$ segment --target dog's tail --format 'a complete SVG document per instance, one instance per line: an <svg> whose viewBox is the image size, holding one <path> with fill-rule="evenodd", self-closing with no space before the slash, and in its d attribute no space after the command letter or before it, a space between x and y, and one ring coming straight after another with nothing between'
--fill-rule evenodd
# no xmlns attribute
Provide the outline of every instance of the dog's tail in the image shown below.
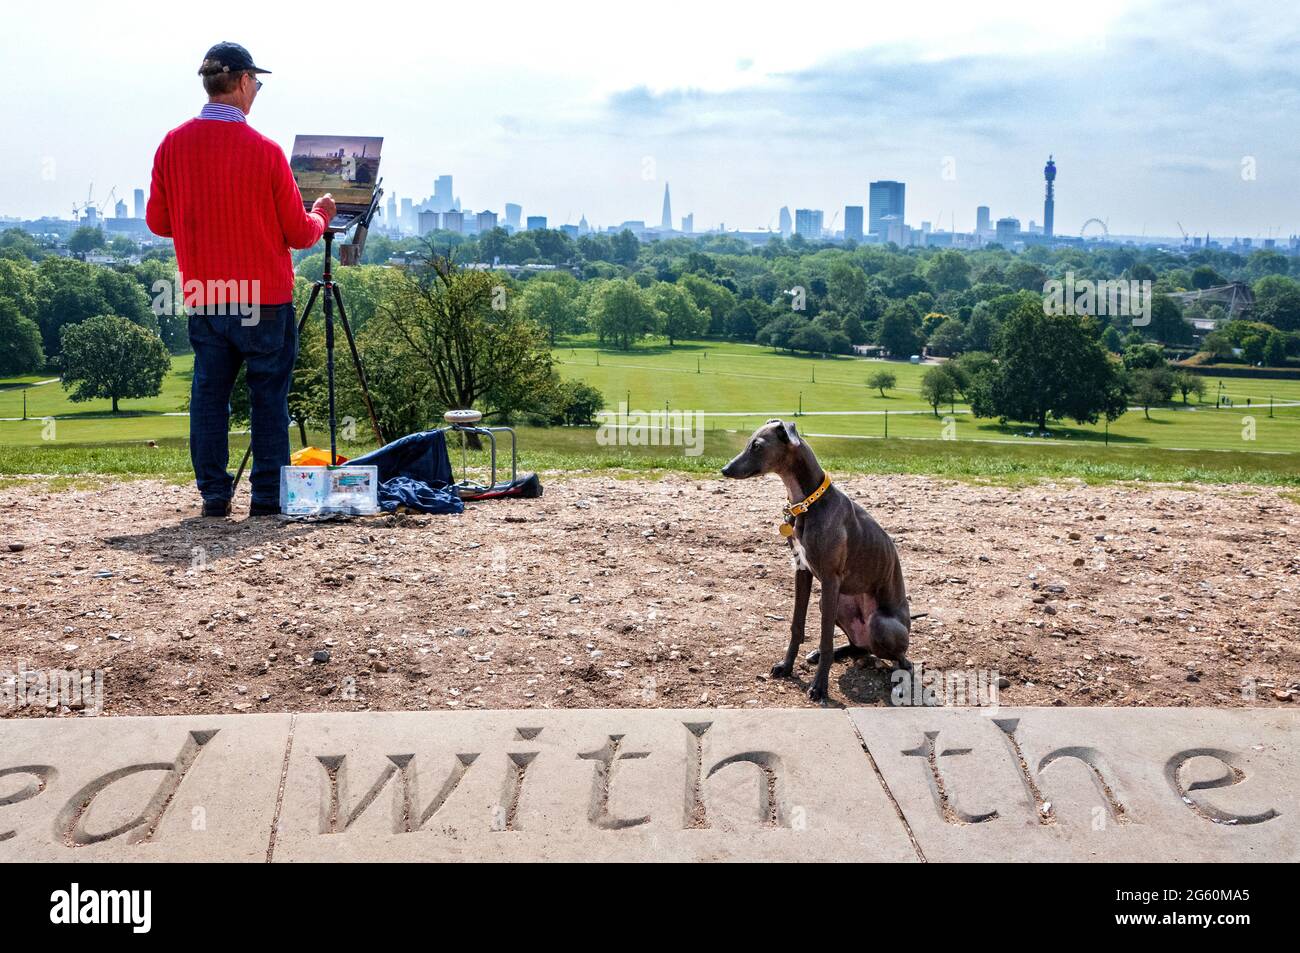
<svg viewBox="0 0 1300 953"><path fill-rule="evenodd" d="M927 617L930 614L927 612L923 612L910 615L910 619L914 620Z"/></svg>

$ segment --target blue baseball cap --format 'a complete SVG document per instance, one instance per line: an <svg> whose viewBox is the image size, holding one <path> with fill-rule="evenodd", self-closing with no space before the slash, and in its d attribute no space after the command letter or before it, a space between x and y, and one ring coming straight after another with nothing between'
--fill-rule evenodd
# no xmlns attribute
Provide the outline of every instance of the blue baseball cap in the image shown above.
<svg viewBox="0 0 1300 953"><path fill-rule="evenodd" d="M249 52L241 45L226 40L211 47L207 52L198 72L200 76L206 76L233 72L270 73L270 71L256 66Z"/></svg>

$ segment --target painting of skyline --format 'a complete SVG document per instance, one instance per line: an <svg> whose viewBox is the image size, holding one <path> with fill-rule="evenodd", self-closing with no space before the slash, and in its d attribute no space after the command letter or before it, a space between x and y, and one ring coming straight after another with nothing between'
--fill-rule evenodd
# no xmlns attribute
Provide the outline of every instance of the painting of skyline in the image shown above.
<svg viewBox="0 0 1300 953"><path fill-rule="evenodd" d="M377 179L382 137L358 137L319 135L300 135L295 138L290 164L304 200L310 202L329 191L340 204L365 204L370 201Z"/></svg>

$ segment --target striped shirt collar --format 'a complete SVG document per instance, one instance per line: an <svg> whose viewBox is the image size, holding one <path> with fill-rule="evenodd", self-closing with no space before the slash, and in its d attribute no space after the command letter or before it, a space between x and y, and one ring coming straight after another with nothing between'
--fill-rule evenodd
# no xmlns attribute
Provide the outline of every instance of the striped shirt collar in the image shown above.
<svg viewBox="0 0 1300 953"><path fill-rule="evenodd" d="M242 123L246 123L246 118L243 112L237 108L226 104L209 102L203 105L198 118L200 119Z"/></svg>

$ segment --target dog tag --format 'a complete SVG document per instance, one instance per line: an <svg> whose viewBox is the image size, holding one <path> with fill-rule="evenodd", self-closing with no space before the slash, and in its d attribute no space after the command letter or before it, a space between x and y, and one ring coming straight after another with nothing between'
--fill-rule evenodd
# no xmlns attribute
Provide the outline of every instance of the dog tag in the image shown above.
<svg viewBox="0 0 1300 953"><path fill-rule="evenodd" d="M792 536L794 532L794 526L786 521L779 524L778 530L781 536L788 538Z"/></svg>

